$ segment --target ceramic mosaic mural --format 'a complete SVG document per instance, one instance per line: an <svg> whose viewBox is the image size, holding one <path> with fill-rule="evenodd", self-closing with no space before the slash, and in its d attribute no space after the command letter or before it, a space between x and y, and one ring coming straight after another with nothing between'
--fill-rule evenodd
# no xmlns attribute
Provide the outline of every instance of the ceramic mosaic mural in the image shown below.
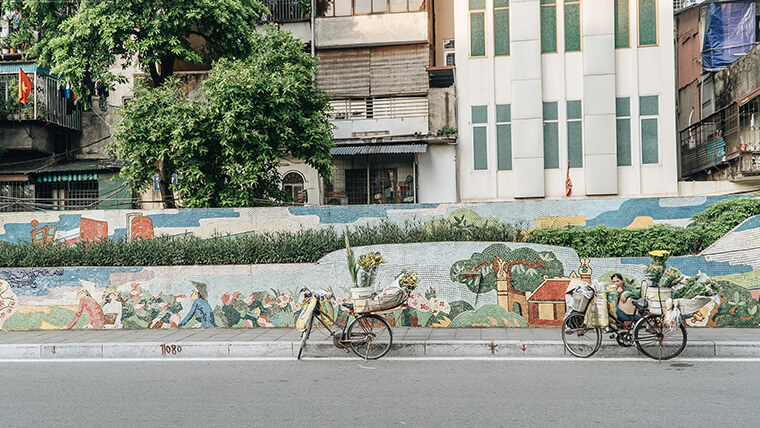
<svg viewBox="0 0 760 428"><path fill-rule="evenodd" d="M331 227L341 228L362 225L385 220L400 223L411 221L423 223L451 218L457 213L467 212L484 219L492 219L508 224L521 225L527 228L570 225L580 227L603 225L610 227L643 227L660 223L687 225L691 216L724 197L695 197L691 198L661 198L528 201L463 204L434 204L236 208L164 210L99 210L87 211L3 213L0 217L0 240L10 242L53 242L64 244L104 239L146 239L161 235L193 234L203 238L219 234L230 235L253 232L293 231Z"/></svg>
<svg viewBox="0 0 760 428"><path fill-rule="evenodd" d="M339 302L348 300L350 280L344 250L325 255L318 263L214 266L0 268L0 329L106 328L292 327L299 311L298 290L303 286L334 291ZM657 198L621 200L616 199L391 206L262 208L143 211L112 211L11 213L0 216L0 240L45 242L61 245L101 239L148 239L160 235L195 234L202 237L258 231L291 230L354 226L382 220L423 222L431 227L442 221L476 224L489 222L524 223L533 228L550 225L640 227L658 223L687 224L689 218L720 198ZM388 262L378 269L377 285L389 285L402 270L413 272L421 279L406 308L387 315L391 325L450 327L477 326L559 326L565 314L564 294L571 279L606 280L616 271L640 283L649 258L581 258L570 248L520 243L444 242L369 246L354 248L357 255L378 250ZM702 272L721 282L720 293L686 323L695 326L759 326L760 313L760 215L747 220L697 256L671 257L668 263L690 277Z"/></svg>
<svg viewBox="0 0 760 428"><path fill-rule="evenodd" d="M298 290L303 286L334 291L337 303L348 301L351 281L346 265L345 251L336 251L313 264L141 267L69 267L50 269L0 269L0 325L5 329L230 327L234 328L293 327L299 311ZM390 283L403 270L416 273L421 282L410 298L408 308L386 315L391 325L447 327L487 326L501 327L558 326L565 315L564 294L571 279L602 280L617 272L641 282L649 258L581 258L570 248L519 243L446 242L355 247L356 254L379 251L387 262L378 269L377 284L381 287ZM755 269L749 265L707 260L706 256L669 258L669 263L688 275L704 272L717 280L728 280L713 301L686 322L693 326L759 326L760 316Z"/></svg>

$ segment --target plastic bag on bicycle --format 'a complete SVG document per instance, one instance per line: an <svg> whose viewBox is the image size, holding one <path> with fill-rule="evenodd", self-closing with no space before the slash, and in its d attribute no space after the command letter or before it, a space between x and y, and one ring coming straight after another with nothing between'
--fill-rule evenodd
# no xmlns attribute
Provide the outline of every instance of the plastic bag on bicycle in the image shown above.
<svg viewBox="0 0 760 428"><path fill-rule="evenodd" d="M303 330L308 327L308 323L315 308L317 303L317 297L312 296L302 303L302 307L301 312L296 320L295 325L296 329Z"/></svg>

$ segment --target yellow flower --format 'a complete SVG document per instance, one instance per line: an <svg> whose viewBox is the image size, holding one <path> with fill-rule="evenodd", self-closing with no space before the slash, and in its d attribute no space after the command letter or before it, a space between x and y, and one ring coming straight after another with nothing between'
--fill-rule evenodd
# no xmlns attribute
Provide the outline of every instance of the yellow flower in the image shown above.
<svg viewBox="0 0 760 428"><path fill-rule="evenodd" d="M653 250L655 251L651 251L647 254L653 257L663 257L670 254L669 251L665 250Z"/></svg>

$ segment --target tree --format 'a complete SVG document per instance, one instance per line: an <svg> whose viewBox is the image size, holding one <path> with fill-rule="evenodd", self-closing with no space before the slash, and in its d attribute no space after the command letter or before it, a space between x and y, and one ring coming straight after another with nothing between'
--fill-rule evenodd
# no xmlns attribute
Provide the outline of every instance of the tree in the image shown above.
<svg viewBox="0 0 760 428"><path fill-rule="evenodd" d="M474 253L470 259L455 262L450 269L450 276L452 281L463 283L474 293L484 293L497 289L497 303L508 312L513 310L509 295L534 291L543 281L545 274L549 277L563 276L564 272L563 265L552 252L545 251L539 252L524 246L511 251L505 244L493 244L485 249L482 253Z"/></svg>
<svg viewBox="0 0 760 428"><path fill-rule="evenodd" d="M109 1L87 0L4 0L2 6L11 10L21 10L21 33L40 31L40 40L29 50L29 56L36 58L38 64L49 67L75 85L75 89L81 96L91 93L94 81L109 83L124 78L108 70L116 64L129 65L136 61L142 71L149 73L154 87L162 86L173 73L175 61L181 60L196 63L209 62L224 57L240 58L248 56L252 49L261 15L267 10L258 0L127 0ZM201 37L205 43L199 50L191 46L191 36Z"/></svg>
<svg viewBox="0 0 760 428"><path fill-rule="evenodd" d="M315 168L325 177L330 178L332 134L327 112L329 105L327 96L312 84L317 61L304 51L302 42L289 33L271 27L255 36L250 55L244 59L222 59L214 64L193 101L185 100L176 81L168 79L163 88L149 90L145 87L138 88L135 97L122 111L123 119L118 126L114 156L128 164L122 171L133 189L142 189L154 172L168 177L175 172L179 178L175 188L185 207L244 206L259 204L264 200L282 200L286 194L280 190L280 179L276 168L283 156L291 154Z"/></svg>

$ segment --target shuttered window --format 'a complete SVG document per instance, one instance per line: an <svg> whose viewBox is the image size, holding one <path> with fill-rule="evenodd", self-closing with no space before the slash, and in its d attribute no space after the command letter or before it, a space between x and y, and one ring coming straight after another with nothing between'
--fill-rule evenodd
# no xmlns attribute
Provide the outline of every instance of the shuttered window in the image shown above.
<svg viewBox="0 0 760 428"><path fill-rule="evenodd" d="M641 96L640 102L641 138L642 164L655 164L659 163L659 115L658 96Z"/></svg>
<svg viewBox="0 0 760 428"><path fill-rule="evenodd" d="M629 41L629 4L628 0L614 0L614 20L615 42L615 48L627 48L630 46Z"/></svg>
<svg viewBox="0 0 760 428"><path fill-rule="evenodd" d="M657 0L638 0L638 20L639 46L646 46L657 45Z"/></svg>
<svg viewBox="0 0 760 428"><path fill-rule="evenodd" d="M498 56L509 55L510 52L509 47L510 40L509 29L509 0L494 0L494 54Z"/></svg>
<svg viewBox="0 0 760 428"><path fill-rule="evenodd" d="M474 162L473 167L474 170L487 170L488 167L487 162L487 106L471 106L471 121L473 125L473 158Z"/></svg>
<svg viewBox="0 0 760 428"><path fill-rule="evenodd" d="M557 41L556 4L556 0L541 0L540 12L541 24L541 53L550 53L557 52Z"/></svg>
<svg viewBox="0 0 760 428"><path fill-rule="evenodd" d="M617 166L631 166L631 133L630 102L630 98L616 98L616 129L617 151Z"/></svg>
<svg viewBox="0 0 760 428"><path fill-rule="evenodd" d="M569 166L575 168L583 167L583 158L582 119L582 102L577 101L567 101L567 125L568 139L567 143Z"/></svg>
<svg viewBox="0 0 760 428"><path fill-rule="evenodd" d="M486 56L485 34L485 0L469 0L470 50L470 57L482 57Z"/></svg>
<svg viewBox="0 0 760 428"><path fill-rule="evenodd" d="M558 102L543 102L543 135L544 157L544 169L550 169L559 168L559 149L558 126Z"/></svg>
<svg viewBox="0 0 760 428"><path fill-rule="evenodd" d="M565 51L581 51L581 5L580 0L565 0L564 5L564 19L565 41Z"/></svg>
<svg viewBox="0 0 760 428"><path fill-rule="evenodd" d="M496 105L497 135L497 170L512 170L512 164L511 130L511 106L507 104L505 105Z"/></svg>

